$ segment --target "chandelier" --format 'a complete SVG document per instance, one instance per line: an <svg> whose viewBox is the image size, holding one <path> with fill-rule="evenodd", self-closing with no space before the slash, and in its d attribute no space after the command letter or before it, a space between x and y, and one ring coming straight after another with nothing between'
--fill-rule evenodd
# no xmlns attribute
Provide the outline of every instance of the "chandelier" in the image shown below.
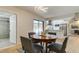
<svg viewBox="0 0 79 59"><path fill-rule="evenodd" d="M35 6L34 9L35 11L42 12L47 12L48 8L49 7L43 6Z"/></svg>

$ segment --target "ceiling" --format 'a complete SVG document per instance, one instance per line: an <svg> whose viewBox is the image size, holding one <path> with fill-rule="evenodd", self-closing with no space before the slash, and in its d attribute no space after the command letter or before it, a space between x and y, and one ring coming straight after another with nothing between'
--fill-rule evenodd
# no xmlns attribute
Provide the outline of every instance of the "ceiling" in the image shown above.
<svg viewBox="0 0 79 59"><path fill-rule="evenodd" d="M47 12L41 12L34 10L34 7L36 6L19 6L19 8L30 11L31 12L39 15L46 18L51 17L64 17L65 15L65 17L73 14L77 12L79 12L79 7L77 6L45 6L49 8L48 9Z"/></svg>

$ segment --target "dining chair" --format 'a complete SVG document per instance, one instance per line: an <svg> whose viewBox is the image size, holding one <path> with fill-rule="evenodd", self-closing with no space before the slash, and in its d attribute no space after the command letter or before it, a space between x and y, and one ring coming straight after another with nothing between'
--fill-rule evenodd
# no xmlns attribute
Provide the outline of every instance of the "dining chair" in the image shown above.
<svg viewBox="0 0 79 59"><path fill-rule="evenodd" d="M54 32L49 32L47 33L51 36L56 35L54 36L58 35ZM55 39L54 43L56 41ZM51 43L53 42L48 42Z"/></svg>
<svg viewBox="0 0 79 59"><path fill-rule="evenodd" d="M66 51L65 51L68 39L68 37L66 37L63 42L63 44L55 43L53 43L47 46L49 47L46 48L49 48L49 52L52 51L58 53L66 53Z"/></svg>
<svg viewBox="0 0 79 59"><path fill-rule="evenodd" d="M29 32L28 35L29 38L31 38L33 43L38 43L36 44L41 45L42 47L42 42L38 42L40 41L38 40L33 39L35 34L35 32ZM39 44L39 43L40 43L41 44Z"/></svg>
<svg viewBox="0 0 79 59"><path fill-rule="evenodd" d="M20 37L21 39L22 48L26 54L26 52L29 53L37 53L42 51L43 49L43 47L39 45L32 43L32 42L31 38L27 38L22 36Z"/></svg>
<svg viewBox="0 0 79 59"><path fill-rule="evenodd" d="M29 38L32 38L35 34L35 32L29 32L28 35Z"/></svg>
<svg viewBox="0 0 79 59"><path fill-rule="evenodd" d="M29 32L28 35L29 38L33 38L35 34L35 32ZM33 40L33 43L39 43L35 40Z"/></svg>
<svg viewBox="0 0 79 59"><path fill-rule="evenodd" d="M56 35L56 33L54 32L48 32L49 35Z"/></svg>

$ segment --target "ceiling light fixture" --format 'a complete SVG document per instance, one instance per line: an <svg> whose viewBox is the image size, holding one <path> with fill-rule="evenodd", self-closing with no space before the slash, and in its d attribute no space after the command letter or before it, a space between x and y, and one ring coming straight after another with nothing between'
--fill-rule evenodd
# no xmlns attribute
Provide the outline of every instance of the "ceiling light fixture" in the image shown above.
<svg viewBox="0 0 79 59"><path fill-rule="evenodd" d="M35 6L34 9L35 11L39 11L40 13L40 11L45 12L47 12L48 8L49 7L41 6Z"/></svg>

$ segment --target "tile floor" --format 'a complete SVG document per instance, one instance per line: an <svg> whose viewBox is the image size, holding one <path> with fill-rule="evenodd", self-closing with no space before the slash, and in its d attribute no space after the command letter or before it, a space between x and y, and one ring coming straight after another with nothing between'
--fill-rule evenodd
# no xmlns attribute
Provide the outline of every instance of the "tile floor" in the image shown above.
<svg viewBox="0 0 79 59"><path fill-rule="evenodd" d="M67 44L67 48L66 49L67 53L79 53L79 35L73 35L75 36L70 36ZM4 49L0 50L0 53L22 53L23 51L21 49L21 45L17 45ZM63 39L62 39L60 40L56 41L59 42L63 41Z"/></svg>
<svg viewBox="0 0 79 59"><path fill-rule="evenodd" d="M0 39L0 48L5 48L10 46L15 44L13 42L12 44L9 40L9 38L4 38L6 39Z"/></svg>

